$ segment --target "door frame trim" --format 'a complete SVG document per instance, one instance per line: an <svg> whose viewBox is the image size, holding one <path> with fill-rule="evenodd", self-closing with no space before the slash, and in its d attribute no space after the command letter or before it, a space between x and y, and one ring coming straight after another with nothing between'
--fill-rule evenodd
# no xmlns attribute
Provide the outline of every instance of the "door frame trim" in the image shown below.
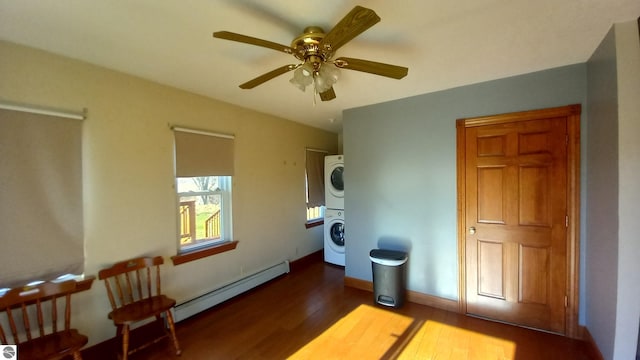
<svg viewBox="0 0 640 360"><path fill-rule="evenodd" d="M580 217L580 126L581 104L566 105L567 106L478 117L457 119L456 124L457 197L458 251L458 312L467 314L465 245L466 231L466 210L465 133L465 128L532 120L551 117L567 117L567 209L569 220L567 231L567 271L566 288L567 304L565 318L565 336L573 338L580 338L578 319L579 303L579 289Z"/></svg>

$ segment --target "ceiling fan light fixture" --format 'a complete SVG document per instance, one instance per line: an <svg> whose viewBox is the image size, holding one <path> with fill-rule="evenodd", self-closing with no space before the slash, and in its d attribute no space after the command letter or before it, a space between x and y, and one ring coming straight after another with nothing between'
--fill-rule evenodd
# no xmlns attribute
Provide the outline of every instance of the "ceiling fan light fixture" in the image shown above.
<svg viewBox="0 0 640 360"><path fill-rule="evenodd" d="M319 93L323 93L331 89L338 79L339 72L336 67L325 64L323 64L314 75L315 90Z"/></svg>
<svg viewBox="0 0 640 360"><path fill-rule="evenodd" d="M338 79L339 75L339 71L337 68L326 63L322 63L307 61L294 71L293 76L290 80L291 83L302 91L305 91L307 86L313 84L314 88L317 93L323 93L331 89Z"/></svg>
<svg viewBox="0 0 640 360"><path fill-rule="evenodd" d="M303 76L307 77L311 77L315 71L315 67L313 63L309 61L308 61L304 63L300 68Z"/></svg>
<svg viewBox="0 0 640 360"><path fill-rule="evenodd" d="M311 73L308 69L304 69L304 65L299 67L294 71L293 76L290 80L290 83L297 87L299 89L304 92L307 86L313 83L312 71Z"/></svg>

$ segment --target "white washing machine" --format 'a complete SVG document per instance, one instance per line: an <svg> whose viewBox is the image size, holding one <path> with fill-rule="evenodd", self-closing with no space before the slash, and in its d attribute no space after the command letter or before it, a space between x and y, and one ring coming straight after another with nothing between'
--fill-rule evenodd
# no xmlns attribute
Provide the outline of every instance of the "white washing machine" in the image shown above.
<svg viewBox="0 0 640 360"><path fill-rule="evenodd" d="M332 209L325 209L324 226L324 260L329 263L342 266L345 266L345 238L344 215L344 210Z"/></svg>
<svg viewBox="0 0 640 360"><path fill-rule="evenodd" d="M344 155L332 155L325 157L325 205L326 209L344 209L344 183L343 179L344 165Z"/></svg>

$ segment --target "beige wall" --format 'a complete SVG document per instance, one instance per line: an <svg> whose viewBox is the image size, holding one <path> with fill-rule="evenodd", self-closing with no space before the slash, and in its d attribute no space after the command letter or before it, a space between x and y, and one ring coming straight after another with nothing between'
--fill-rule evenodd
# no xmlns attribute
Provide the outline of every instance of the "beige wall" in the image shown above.
<svg viewBox="0 0 640 360"><path fill-rule="evenodd" d="M326 149L333 153L338 152L338 135L200 96L85 63L0 41L0 100L16 103L78 111L86 107L88 116L83 128L84 225L86 273L95 275L100 268L113 262L144 254L162 254L168 262L163 269L165 290L179 301L186 300L255 271L286 259L296 259L322 248L322 228L305 229L304 163L305 147ZM233 185L233 217L234 238L240 241L236 250L175 267L168 258L177 252L176 207L173 171L173 138L169 123L236 135L236 172ZM106 316L109 308L103 283L96 281L91 290L76 296L73 323L90 337L90 345L114 336L115 329ZM211 72L210 81L215 81L215 73Z"/></svg>

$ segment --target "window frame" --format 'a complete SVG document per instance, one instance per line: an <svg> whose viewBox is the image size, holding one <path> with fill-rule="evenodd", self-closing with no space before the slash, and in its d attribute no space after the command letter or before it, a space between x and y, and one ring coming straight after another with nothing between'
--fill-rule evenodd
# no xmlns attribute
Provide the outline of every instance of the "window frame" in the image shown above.
<svg viewBox="0 0 640 360"><path fill-rule="evenodd" d="M217 188L209 191L198 191L176 192L177 198L178 210L178 224L180 225L180 205L182 197L207 196L211 196L220 195L220 238L216 239L210 238L194 239L194 244L183 246L180 242L180 226L178 228L178 254L182 254L218 245L218 244L228 242L233 238L233 222L231 218L231 208L232 204L231 197L231 185L233 182L232 176L220 176L212 175L207 177L217 177ZM192 176L190 177L181 177L187 179L191 179L195 177L204 177L206 176ZM178 177L176 177L176 191L178 188Z"/></svg>
<svg viewBox="0 0 640 360"><path fill-rule="evenodd" d="M170 129L174 131L174 161L175 171L174 175L176 200L175 208L176 214L176 231L175 238L177 242L177 255L171 257L173 264L177 265L231 250L237 247L238 241L233 240L232 186L234 173L234 149L235 135L219 133L200 129L187 128L169 124ZM180 244L180 202L177 190L177 182L179 177L200 177L203 176L217 176L223 178L223 181L218 181L218 187L222 190L221 207L221 240L200 244L183 251ZM203 140L205 136L215 138L211 140ZM221 155L212 157L211 153Z"/></svg>
<svg viewBox="0 0 640 360"><path fill-rule="evenodd" d="M210 191L199 191L177 192L178 186L178 180L180 177L175 177L176 185L176 214L178 227L176 236L178 243L178 255L180 255L213 247L226 243L231 242L233 238L232 215L232 176L207 176L210 177L218 177L217 188ZM195 239L193 244L182 246L180 243L180 230L181 226L180 211L180 203L182 197L206 196L212 196L215 195L220 195L220 239ZM195 177L182 177L189 179ZM204 176L195 176L199 178Z"/></svg>
<svg viewBox="0 0 640 360"><path fill-rule="evenodd" d="M308 207L309 190L308 189L308 175L305 167L305 192L306 200L305 204L306 212L305 228L311 228L317 226L324 225L324 215L326 210L326 206L324 205L313 207ZM312 209L319 209L317 210L320 214L320 217L314 217L312 218L308 215L315 210Z"/></svg>
<svg viewBox="0 0 640 360"><path fill-rule="evenodd" d="M321 153L325 156L329 155L329 151L323 150L310 148L306 147L305 150L305 203L306 212L305 221L305 228L309 229L316 226L320 226L324 224L324 215L326 208L324 204L319 206L309 207L309 181L308 166L307 162L309 157L308 156L309 152ZM317 208L320 215L319 217L310 218L309 216L312 211ZM324 164L322 164L323 170L324 172ZM322 178L324 178L324 174L322 174Z"/></svg>

